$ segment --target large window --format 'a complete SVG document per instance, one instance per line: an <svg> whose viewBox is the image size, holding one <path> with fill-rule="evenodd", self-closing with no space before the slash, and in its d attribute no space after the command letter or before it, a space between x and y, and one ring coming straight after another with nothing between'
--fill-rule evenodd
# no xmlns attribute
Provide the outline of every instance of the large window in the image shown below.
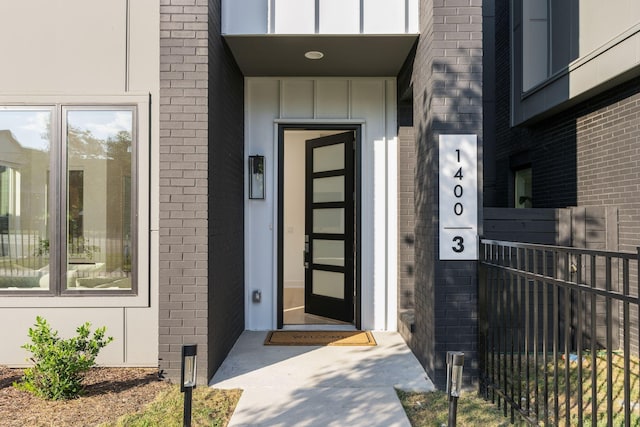
<svg viewBox="0 0 640 427"><path fill-rule="evenodd" d="M83 107L58 105L49 107L0 107L0 294L24 291L52 294L128 293L134 290L136 234L133 208L134 200L136 137L135 133L136 111L135 107Z"/></svg>
<svg viewBox="0 0 640 427"><path fill-rule="evenodd" d="M580 8L577 0L519 0L514 3L514 31L521 32L522 64L522 92L527 92L556 74L566 70L570 62L578 58L580 33L577 28Z"/></svg>

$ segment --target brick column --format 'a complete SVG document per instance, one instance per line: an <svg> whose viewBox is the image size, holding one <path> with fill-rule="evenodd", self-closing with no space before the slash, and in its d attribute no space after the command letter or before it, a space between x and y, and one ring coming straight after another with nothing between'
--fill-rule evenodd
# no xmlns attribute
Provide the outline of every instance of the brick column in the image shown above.
<svg viewBox="0 0 640 427"><path fill-rule="evenodd" d="M208 379L208 330L207 326L208 304L208 119L208 11L207 0L161 0L160 45L161 49L160 66L160 248L159 366L170 380L180 379L181 344L198 343L198 381L205 384Z"/></svg>
<svg viewBox="0 0 640 427"><path fill-rule="evenodd" d="M483 135L482 120L482 0L422 0L420 14L421 33L413 68L414 124L416 131L416 156L417 160L415 197L416 201L415 262L415 299L416 329L411 346L439 388L445 385L445 355L448 350L465 351L465 380L468 385L477 379L477 267L474 261L439 261L438 245L438 140L440 134L477 134L480 147ZM482 179L478 185L482 189Z"/></svg>

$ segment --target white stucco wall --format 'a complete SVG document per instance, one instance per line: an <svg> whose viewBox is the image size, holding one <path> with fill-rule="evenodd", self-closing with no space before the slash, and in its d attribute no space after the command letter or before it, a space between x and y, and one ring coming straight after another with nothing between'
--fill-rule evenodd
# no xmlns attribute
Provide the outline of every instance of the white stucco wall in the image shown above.
<svg viewBox="0 0 640 427"><path fill-rule="evenodd" d="M362 327L367 329L396 330L397 246L397 154L396 87L395 78L247 78L245 85L245 155L261 154L265 156L266 200L245 200L245 234L246 328L252 330L264 330L276 327L277 265L277 191L278 149L277 130L279 124L303 123L308 124L353 124L362 126L362 147L358 153L362 166L362 218L362 267ZM262 303L251 303L251 293L255 290L262 291Z"/></svg>
<svg viewBox="0 0 640 427"><path fill-rule="evenodd" d="M0 49L3 65L0 69L0 104L42 104L53 105L59 103L87 105L108 104L138 106L139 182L138 190L139 254L138 295L128 296L52 297L0 296L0 336L0 364L25 365L27 353L19 347L28 340L27 331L38 315L45 317L64 336L73 333L77 326L89 320L95 327L104 325L115 340L103 350L98 363L116 366L157 366L158 350L158 162L159 96L160 20L159 3L155 0L34 0L27 2L0 2Z"/></svg>

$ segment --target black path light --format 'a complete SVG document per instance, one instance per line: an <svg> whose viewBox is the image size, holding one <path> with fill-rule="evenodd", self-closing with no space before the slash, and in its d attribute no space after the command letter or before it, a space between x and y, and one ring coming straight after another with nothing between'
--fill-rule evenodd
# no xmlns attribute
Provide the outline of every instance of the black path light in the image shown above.
<svg viewBox="0 0 640 427"><path fill-rule="evenodd" d="M182 345L181 382L181 392L184 392L184 406L183 427L191 427L192 390L196 387L196 370L197 348L197 344Z"/></svg>
<svg viewBox="0 0 640 427"><path fill-rule="evenodd" d="M462 377L464 361L464 353L460 352L455 352L449 351L447 354L447 390L446 390L449 401L448 423L448 427L456 427L457 407L458 399L460 395L462 386Z"/></svg>

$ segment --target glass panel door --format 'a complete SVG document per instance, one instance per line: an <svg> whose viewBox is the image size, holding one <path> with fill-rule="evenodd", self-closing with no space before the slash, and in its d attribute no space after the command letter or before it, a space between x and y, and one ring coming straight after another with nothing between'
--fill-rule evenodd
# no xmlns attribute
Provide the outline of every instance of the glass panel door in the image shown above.
<svg viewBox="0 0 640 427"><path fill-rule="evenodd" d="M347 322L353 322L353 292L354 286L353 263L354 211L353 194L354 170L353 157L353 131L306 141L306 245L305 312Z"/></svg>

